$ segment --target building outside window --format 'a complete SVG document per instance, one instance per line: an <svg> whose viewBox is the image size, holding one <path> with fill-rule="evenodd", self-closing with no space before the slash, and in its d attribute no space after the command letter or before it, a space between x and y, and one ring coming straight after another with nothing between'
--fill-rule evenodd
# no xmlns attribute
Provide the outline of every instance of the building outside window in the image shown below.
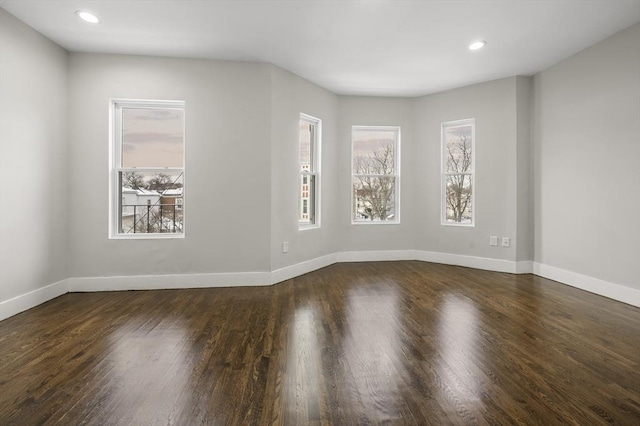
<svg viewBox="0 0 640 426"><path fill-rule="evenodd" d="M184 121L184 101L111 100L111 127L110 148L111 152L110 183L110 238L163 238L184 236L184 152L185 148Z"/></svg>
<svg viewBox="0 0 640 426"><path fill-rule="evenodd" d="M474 157L475 131L475 119L470 119L442 123L441 133L442 141L442 203L441 212L443 225L474 226L474 186L475 182Z"/></svg>
<svg viewBox="0 0 640 426"><path fill-rule="evenodd" d="M400 177L399 163L400 153L400 127L394 126L352 126L352 223L377 223L400 223L399 199Z"/></svg>
<svg viewBox="0 0 640 426"><path fill-rule="evenodd" d="M318 227L320 225L319 221L320 205L320 155L321 133L321 120L305 114L300 114L299 125L299 199L298 203L299 215L299 228L302 229Z"/></svg>

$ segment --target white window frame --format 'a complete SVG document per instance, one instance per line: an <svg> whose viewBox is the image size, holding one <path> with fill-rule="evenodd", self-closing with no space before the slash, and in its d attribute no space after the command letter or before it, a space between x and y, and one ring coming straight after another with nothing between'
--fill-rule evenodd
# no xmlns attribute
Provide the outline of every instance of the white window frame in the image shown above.
<svg viewBox="0 0 640 426"><path fill-rule="evenodd" d="M401 172L400 168L401 162L401 126L383 126L361 125L353 125L351 132L351 185L350 189L351 195L351 204L350 213L352 225L398 225L401 221L400 212L401 214L401 205L400 182ZM354 185L355 175L353 167L354 163L354 148L353 144L354 140L353 136L355 131L393 131L397 134L394 149L394 170L396 172L392 175L377 175L379 176L394 177L395 207L395 215L394 220L384 221L356 220L353 209L355 202ZM366 175L369 176L377 176L375 175Z"/></svg>
<svg viewBox="0 0 640 426"><path fill-rule="evenodd" d="M186 232L186 212L184 207L186 194L185 164L186 138L185 128L186 118L185 102L177 100L151 100L129 99L110 99L109 104L109 239L176 239L185 238ZM119 178L119 172L182 172L183 194L182 217L183 225L182 232L152 233L123 233L119 232L120 217L121 193ZM185 138L183 149L182 168L170 167L122 167L122 108L143 108L178 109L183 112L183 134Z"/></svg>
<svg viewBox="0 0 640 426"><path fill-rule="evenodd" d="M312 126L314 130L310 142L310 170L306 172L299 170L299 153L298 156L298 183L297 187L298 195L298 216L299 218L303 208L301 196L302 192L302 183L304 175L308 177L309 194L308 209L308 214L313 218L313 222L305 222L300 219L298 221L298 226L299 230L303 230L316 229L321 227L321 156L322 130L322 120L307 114L300 113L299 118L299 122L304 122ZM299 150L299 140L298 145Z"/></svg>
<svg viewBox="0 0 640 426"><path fill-rule="evenodd" d="M476 192L475 177L475 145L476 140L475 129L475 118L467 118L469 119L455 120L441 123L441 213L441 225L445 226L464 227L473 228L476 224L475 217L476 209L475 196ZM446 178L450 175L459 175L461 174L471 176L471 204L472 208L471 213L471 223L465 223L447 222L446 211L447 207L446 202ZM446 130L452 128L470 126L471 126L471 171L463 173L451 173L447 172L446 141Z"/></svg>

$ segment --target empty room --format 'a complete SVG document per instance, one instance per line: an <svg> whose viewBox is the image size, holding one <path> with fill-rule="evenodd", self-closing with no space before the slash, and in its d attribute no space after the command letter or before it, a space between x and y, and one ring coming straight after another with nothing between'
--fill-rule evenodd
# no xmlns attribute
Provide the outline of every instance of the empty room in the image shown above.
<svg viewBox="0 0 640 426"><path fill-rule="evenodd" d="M156 1L0 0L0 425L468 425L636 425L640 424L640 0L462 0L458 1L352 0L160 0Z"/></svg>

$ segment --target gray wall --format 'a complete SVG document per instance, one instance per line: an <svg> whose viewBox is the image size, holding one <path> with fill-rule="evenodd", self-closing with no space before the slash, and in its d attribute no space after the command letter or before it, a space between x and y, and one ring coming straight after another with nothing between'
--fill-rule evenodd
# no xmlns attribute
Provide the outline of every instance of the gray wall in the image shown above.
<svg viewBox="0 0 640 426"><path fill-rule="evenodd" d="M66 140L67 106L67 55L65 51L0 8L0 244L0 302L59 281L67 277L67 228L66 224L67 206L67 144Z"/></svg>
<svg viewBox="0 0 640 426"><path fill-rule="evenodd" d="M262 271L270 271L270 151L270 66L266 64L87 54L70 54L69 117L69 237L70 273L71 277ZM186 100L185 238L161 240L109 240L108 235L108 194L109 98Z"/></svg>
<svg viewBox="0 0 640 426"><path fill-rule="evenodd" d="M531 261L533 256L534 238L533 234L532 193L532 125L533 103L533 78L518 76L516 80L516 122L517 130L516 155L517 169L516 173L517 185L516 195L517 199L517 212L516 241L516 261Z"/></svg>
<svg viewBox="0 0 640 426"><path fill-rule="evenodd" d="M337 145L337 160L339 183L336 211L338 215L336 233L337 251L365 251L414 249L413 233L413 210L415 192L414 181L411 177L415 148L411 110L413 106L410 99L398 98L354 97L344 96L339 98ZM351 224L351 129L353 125L376 126L401 126L400 183L400 224Z"/></svg>
<svg viewBox="0 0 640 426"><path fill-rule="evenodd" d="M92 54L69 54L0 9L1 168L0 193L0 302L69 277L84 277L270 271L336 252L355 251L419 250L513 261L532 261L634 288L640 288L640 195L637 187L640 180L640 25L632 27L531 78L512 77L413 99L338 96L270 64ZM108 235L109 98L181 99L186 101L186 239L163 240L109 240ZM351 125L401 125L401 223L397 225L351 225ZM440 225L440 123L465 118L476 118L476 227L448 227ZM300 111L323 119L322 172L322 228L299 232L297 222L297 124ZM511 237L511 248L489 247L489 235ZM290 253L281 253L282 241L290 242Z"/></svg>
<svg viewBox="0 0 640 426"><path fill-rule="evenodd" d="M414 194L416 204L415 209L420 218L414 227L417 238L416 249L421 250L515 261L517 240L517 195L516 146L517 134L516 111L516 77L461 88L419 98L414 101L414 115L416 146L413 156L417 189ZM441 122L475 118L475 184L475 227L442 226L440 213L441 193ZM511 248L489 246L490 235L511 238Z"/></svg>
<svg viewBox="0 0 640 426"><path fill-rule="evenodd" d="M272 100L271 109L272 127L271 172L272 180L271 201L272 205L271 234L271 266L273 270L336 252L335 238L336 202L338 189L336 138L337 96L291 73L274 66L272 70ZM298 168L299 140L299 120L300 112L322 119L321 164L320 176L321 182L321 199L320 228L299 230L298 221L299 172ZM289 253L282 253L282 244L289 241Z"/></svg>
<svg viewBox="0 0 640 426"><path fill-rule="evenodd" d="M633 288L640 289L640 190L640 55L640 23L542 72L535 76L534 151L535 261Z"/></svg>

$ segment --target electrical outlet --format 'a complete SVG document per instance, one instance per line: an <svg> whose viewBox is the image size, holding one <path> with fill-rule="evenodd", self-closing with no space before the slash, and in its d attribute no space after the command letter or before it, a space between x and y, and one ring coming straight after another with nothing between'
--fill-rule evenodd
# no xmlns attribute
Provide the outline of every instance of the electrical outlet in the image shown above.
<svg viewBox="0 0 640 426"><path fill-rule="evenodd" d="M496 236L490 236L490 245L493 246L498 246L498 237Z"/></svg>
<svg viewBox="0 0 640 426"><path fill-rule="evenodd" d="M289 242L283 242L282 245L282 253L288 253L289 249Z"/></svg>
<svg viewBox="0 0 640 426"><path fill-rule="evenodd" d="M510 238L508 237L502 237L502 247L510 247Z"/></svg>

